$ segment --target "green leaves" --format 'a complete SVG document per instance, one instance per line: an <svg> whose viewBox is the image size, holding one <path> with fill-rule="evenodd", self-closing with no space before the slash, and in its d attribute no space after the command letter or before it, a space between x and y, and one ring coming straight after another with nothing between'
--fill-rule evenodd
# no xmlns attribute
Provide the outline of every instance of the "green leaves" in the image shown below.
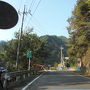
<svg viewBox="0 0 90 90"><path fill-rule="evenodd" d="M45 49L42 49L42 45L44 48L44 41L40 39L41 38L36 35L37 34L32 34L32 29L29 29L31 30L26 30L28 31L24 32L23 33L20 41L18 37L20 37L20 33L18 32L15 33L15 39L9 41L5 43L2 47L3 48L2 51L3 51L2 54L3 52L3 57L7 63L12 64L12 68L15 67L16 62L16 58L17 52L18 43L20 43L19 52L19 56L18 63L19 69L27 69L28 64L28 60L26 52L28 51L26 50L34 52L33 53L33 57L31 58L31 62L32 64L39 63L37 64L41 63L40 64L44 61L42 61L42 57L43 51L45 55ZM44 59L44 54L43 57Z"/></svg>
<svg viewBox="0 0 90 90"><path fill-rule="evenodd" d="M71 47L68 51L69 55L71 56L73 55L78 58L85 59L85 56L86 58L88 53L88 49L90 46L90 0L77 0L77 4L74 9L73 11L73 15L72 15L70 19L69 17L69 24L68 31L71 37L70 36L70 41ZM86 66L84 66L85 67L86 69ZM83 64L84 65L84 61ZM89 60L88 61L89 63Z"/></svg>

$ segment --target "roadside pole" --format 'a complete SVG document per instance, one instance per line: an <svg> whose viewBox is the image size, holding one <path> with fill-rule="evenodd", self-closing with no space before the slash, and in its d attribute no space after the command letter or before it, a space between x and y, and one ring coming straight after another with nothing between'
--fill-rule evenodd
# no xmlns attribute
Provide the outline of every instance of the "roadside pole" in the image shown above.
<svg viewBox="0 0 90 90"><path fill-rule="evenodd" d="M30 70L31 61L29 57L29 61L28 70Z"/></svg>
<svg viewBox="0 0 90 90"><path fill-rule="evenodd" d="M19 10L19 14L22 14L22 20L20 30L20 37L19 35L18 40L17 50L16 61L16 69L18 69L18 65L20 52L20 48L21 42L23 31L23 27L24 23L25 15L30 14L31 16L31 11L26 11L25 5L24 4L24 8L23 12L20 12Z"/></svg>
<svg viewBox="0 0 90 90"><path fill-rule="evenodd" d="M29 59L28 63L29 62L28 66L28 70L30 70L31 62L32 55L32 51L29 51L28 49L27 54L27 58Z"/></svg>
<svg viewBox="0 0 90 90"><path fill-rule="evenodd" d="M61 64L64 65L63 55L62 50L64 49L61 45L60 50L61 48Z"/></svg>
<svg viewBox="0 0 90 90"><path fill-rule="evenodd" d="M20 51L20 47L21 41L23 30L23 26L25 14L25 5L24 7L22 19L20 31L20 36L18 37L18 41L17 50L16 63L16 69L18 69L18 64Z"/></svg>

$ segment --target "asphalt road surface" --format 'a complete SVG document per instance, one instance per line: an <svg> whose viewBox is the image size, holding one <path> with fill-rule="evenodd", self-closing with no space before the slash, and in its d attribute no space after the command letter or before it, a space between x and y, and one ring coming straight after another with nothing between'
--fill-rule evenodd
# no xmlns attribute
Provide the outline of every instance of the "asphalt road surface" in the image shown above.
<svg viewBox="0 0 90 90"><path fill-rule="evenodd" d="M71 71L55 71L57 72L53 71L55 72L47 72L42 75L32 83L28 86L25 86L29 88L25 89L26 90L90 90L90 78L89 77L85 77L77 74Z"/></svg>

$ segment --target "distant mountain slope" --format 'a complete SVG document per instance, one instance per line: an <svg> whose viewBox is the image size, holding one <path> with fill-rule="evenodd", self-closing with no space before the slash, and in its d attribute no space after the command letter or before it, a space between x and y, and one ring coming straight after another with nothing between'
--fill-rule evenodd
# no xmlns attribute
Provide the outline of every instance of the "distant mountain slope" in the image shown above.
<svg viewBox="0 0 90 90"><path fill-rule="evenodd" d="M60 63L60 55L61 57L60 49L61 45L64 49L63 50L63 54L65 58L67 55L67 48L69 48L65 45L68 43L68 39L67 38L63 36L59 36L51 35L52 36L48 35L44 35L46 36L42 36L39 38L44 39L45 43L45 49L46 49L48 54L48 58L47 58L43 60L45 64L50 65L48 64L53 65L56 63ZM0 41L0 54L1 52L3 49L4 48L2 48L4 43L6 43L4 41Z"/></svg>
<svg viewBox="0 0 90 90"><path fill-rule="evenodd" d="M68 39L66 37L62 36L58 36L52 35L53 36L47 35L43 36L40 36L42 37L40 38L45 40L45 44L47 51L49 54L48 58L45 60L44 61L45 64L55 65L53 64L61 62L60 61L60 55L61 57L60 49L61 45L64 49L63 50L63 52L64 57L66 57L67 55L66 51L67 53L67 48L69 48L65 45L68 43Z"/></svg>

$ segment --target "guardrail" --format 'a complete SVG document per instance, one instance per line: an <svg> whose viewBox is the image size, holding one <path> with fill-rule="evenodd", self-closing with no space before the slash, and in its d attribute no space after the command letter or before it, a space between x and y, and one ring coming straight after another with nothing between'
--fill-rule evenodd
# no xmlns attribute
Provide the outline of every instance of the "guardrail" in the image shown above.
<svg viewBox="0 0 90 90"><path fill-rule="evenodd" d="M38 75L36 74L31 71L25 70L21 71L18 71L5 73L2 74L3 87L6 88L10 87L11 86L15 85L15 83L19 83L32 76L32 75L36 75L34 76ZM37 73L40 74L42 72Z"/></svg>

